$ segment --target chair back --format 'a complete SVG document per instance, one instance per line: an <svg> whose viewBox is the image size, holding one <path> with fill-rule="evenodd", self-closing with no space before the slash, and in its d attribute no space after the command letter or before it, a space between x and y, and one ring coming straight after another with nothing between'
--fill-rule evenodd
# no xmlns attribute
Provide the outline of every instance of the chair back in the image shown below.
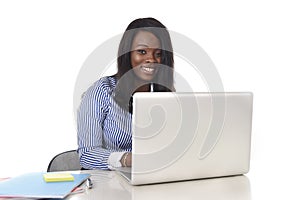
<svg viewBox="0 0 300 200"><path fill-rule="evenodd" d="M47 172L60 171L66 171L79 170L83 167L80 166L79 156L76 150L71 150L69 151L63 152L55 156L50 162L47 169Z"/></svg>

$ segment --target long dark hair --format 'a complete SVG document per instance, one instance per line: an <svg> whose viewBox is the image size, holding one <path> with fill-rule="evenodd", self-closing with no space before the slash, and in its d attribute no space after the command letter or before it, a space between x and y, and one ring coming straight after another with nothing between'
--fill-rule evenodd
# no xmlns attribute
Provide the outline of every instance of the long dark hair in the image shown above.
<svg viewBox="0 0 300 200"><path fill-rule="evenodd" d="M126 78L126 82L118 83L116 89L114 93L114 98L117 103L123 108L131 112L130 101L131 97L134 92L132 89L132 85L134 84L134 74L129 72L132 68L131 63L131 49L133 40L136 34L140 31L146 31L150 32L156 36L159 40L161 45L161 66L169 66L159 68L154 81L156 83L163 83L161 84L154 84L154 91L164 92L175 91L174 84L174 72L173 74L174 65L173 50L170 36L168 31L164 25L156 19L152 18L140 18L131 22L126 29L123 35L119 45L117 62L118 72L114 75L119 81L125 73L127 77L128 76L133 76L130 78Z"/></svg>

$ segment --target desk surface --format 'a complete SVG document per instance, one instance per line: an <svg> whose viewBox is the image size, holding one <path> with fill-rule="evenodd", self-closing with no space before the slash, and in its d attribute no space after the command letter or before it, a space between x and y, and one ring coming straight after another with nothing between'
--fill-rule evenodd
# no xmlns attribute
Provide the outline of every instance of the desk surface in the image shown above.
<svg viewBox="0 0 300 200"><path fill-rule="evenodd" d="M143 200L152 199L150 200L170 199L174 200L179 199L189 199L226 200L251 200L250 181L246 176L238 176L218 178L188 181L168 183L139 186L131 186L122 176L113 171L89 170L87 171L82 171L79 173L88 173L92 175L91 178L93 182L93 188L85 191L84 193L74 194L68 196L67 200L83 200L87 199L91 200L95 199L116 200Z"/></svg>

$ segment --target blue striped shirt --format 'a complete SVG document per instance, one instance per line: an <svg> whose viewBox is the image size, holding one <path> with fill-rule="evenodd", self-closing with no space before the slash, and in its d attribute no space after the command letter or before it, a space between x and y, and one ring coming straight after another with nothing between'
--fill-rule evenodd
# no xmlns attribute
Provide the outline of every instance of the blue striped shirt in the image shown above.
<svg viewBox="0 0 300 200"><path fill-rule="evenodd" d="M107 160L112 152L118 152L131 151L132 144L131 121L131 114L120 107L117 104L112 98L112 94L116 86L117 80L115 77L103 77L96 82L88 89L84 95L80 106L78 110L77 117L78 150L80 158L80 163L83 168L90 169L108 169Z"/></svg>

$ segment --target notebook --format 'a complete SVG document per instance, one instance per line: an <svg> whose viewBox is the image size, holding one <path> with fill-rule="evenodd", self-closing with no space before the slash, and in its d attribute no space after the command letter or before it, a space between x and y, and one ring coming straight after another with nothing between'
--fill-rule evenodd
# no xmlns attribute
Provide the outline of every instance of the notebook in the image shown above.
<svg viewBox="0 0 300 200"><path fill-rule="evenodd" d="M72 174L75 180L71 181L47 182L44 179L44 173L27 173L29 174L24 174L16 177L4 180L0 182L0 197L12 197L35 198L64 198L76 187L83 183L91 175L87 174Z"/></svg>
<svg viewBox="0 0 300 200"><path fill-rule="evenodd" d="M252 108L253 96L251 92L201 93L179 93L163 92L145 93L135 93L133 97L132 132L132 168L117 168L118 172L128 180L132 185L136 185L167 182L206 178L244 174L249 171L251 138L252 116Z"/></svg>

